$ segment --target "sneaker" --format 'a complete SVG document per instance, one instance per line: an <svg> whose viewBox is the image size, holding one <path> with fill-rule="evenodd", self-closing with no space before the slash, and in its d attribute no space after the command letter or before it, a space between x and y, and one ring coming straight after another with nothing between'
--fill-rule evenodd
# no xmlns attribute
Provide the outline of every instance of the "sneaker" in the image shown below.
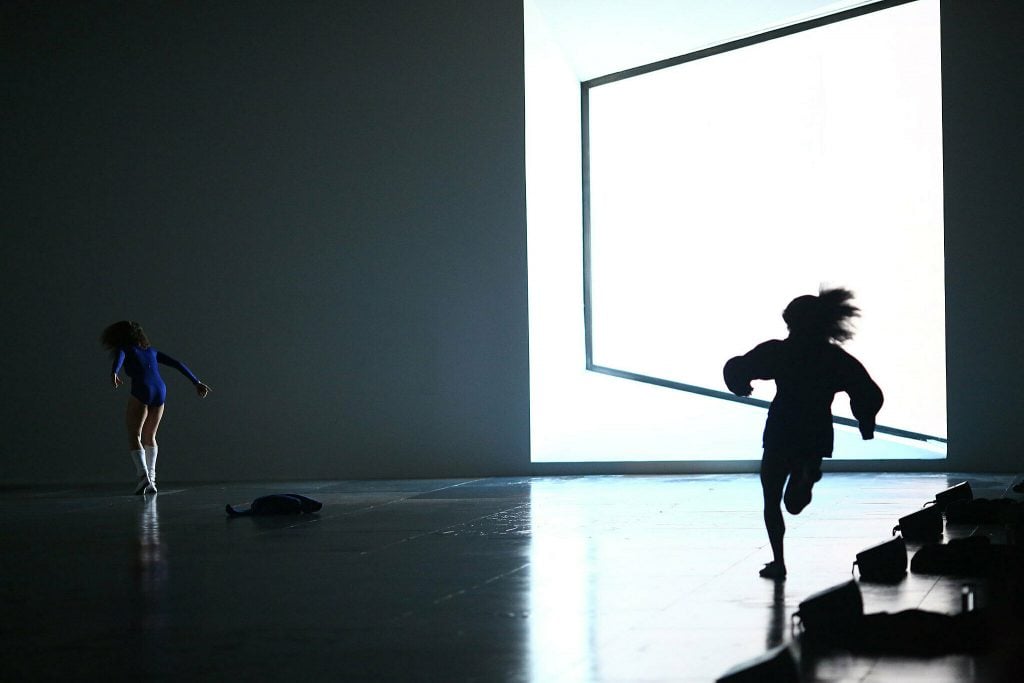
<svg viewBox="0 0 1024 683"><path fill-rule="evenodd" d="M134 494L139 495L150 492L147 490L153 486L147 474L143 474L139 476L136 488Z"/></svg>
<svg viewBox="0 0 1024 683"><path fill-rule="evenodd" d="M764 578L778 581L785 580L787 572L785 566L777 562L773 561L764 565L764 567L759 571L759 575Z"/></svg>

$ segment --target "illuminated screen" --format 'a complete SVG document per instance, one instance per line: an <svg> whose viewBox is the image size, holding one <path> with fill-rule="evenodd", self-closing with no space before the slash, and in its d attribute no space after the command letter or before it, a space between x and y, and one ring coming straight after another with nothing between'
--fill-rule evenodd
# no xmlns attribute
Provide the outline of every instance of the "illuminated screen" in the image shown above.
<svg viewBox="0 0 1024 683"><path fill-rule="evenodd" d="M854 339L843 346L864 363L887 397L879 423L892 434L944 444L946 428L941 111L938 2L921 0L797 31L768 40L749 39L739 44L582 83L588 368L720 400L730 399L721 377L723 362L767 339L786 337L781 311L793 297L818 291L820 285L850 288L861 311ZM775 395L773 382L755 382L755 397L764 405ZM850 418L846 396L834 403L834 415Z"/></svg>
<svg viewBox="0 0 1024 683"><path fill-rule="evenodd" d="M731 400L721 376L723 363L762 341L787 335L780 313L791 298L828 286L848 287L863 312L848 350L862 361L887 395L875 440L863 441L849 422L848 398L840 393L834 403L836 460L934 459L946 456L939 1L870 4L581 84L552 25L530 0L525 1L526 162L530 339L530 454L533 463L680 462L682 468L715 470L714 462L759 460L761 436L774 383L757 381L752 404Z"/></svg>

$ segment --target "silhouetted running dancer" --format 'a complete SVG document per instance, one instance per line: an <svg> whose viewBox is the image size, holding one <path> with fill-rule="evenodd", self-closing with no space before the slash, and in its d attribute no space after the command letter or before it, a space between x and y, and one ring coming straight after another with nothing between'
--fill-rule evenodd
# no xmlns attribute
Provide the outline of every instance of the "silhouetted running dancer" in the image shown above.
<svg viewBox="0 0 1024 683"><path fill-rule="evenodd" d="M764 500L764 520L774 558L759 572L762 577L779 580L786 577L783 541L785 530L781 504L792 514L798 514L811 502L813 484L821 479L821 459L832 456L833 438L831 407L836 392L846 392L863 439L873 439L875 418L883 403L882 392L859 361L838 346L854 336L849 322L860 313L851 303L853 295L848 289L822 289L818 295L800 296L790 302L782 314L790 332L787 339L766 341L745 354L728 360L724 368L724 379L730 391L739 396L748 396L752 391L751 380L775 380L776 395L770 406L763 435L763 454L760 475Z"/></svg>
<svg viewBox="0 0 1024 683"><path fill-rule="evenodd" d="M204 398L210 391L210 387L203 383L182 363L152 348L146 335L137 322L124 320L108 326L101 335L101 342L112 356L111 383L115 389L123 383L118 374L122 367L132 380L126 415L131 457L137 473L136 494L156 493L156 463L158 452L156 436L164 410L166 386L157 368L158 363L175 368L192 382L200 398Z"/></svg>

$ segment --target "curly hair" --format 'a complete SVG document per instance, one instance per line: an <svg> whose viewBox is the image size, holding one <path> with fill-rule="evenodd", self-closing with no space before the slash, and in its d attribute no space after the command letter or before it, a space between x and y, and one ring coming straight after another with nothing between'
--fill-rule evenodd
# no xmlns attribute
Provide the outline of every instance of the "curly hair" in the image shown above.
<svg viewBox="0 0 1024 683"><path fill-rule="evenodd" d="M844 288L820 289L818 296L806 295L795 298L786 308L783 313L783 318L792 333L801 336L824 338L837 343L842 343L851 339L854 335L852 319L860 315L860 309L850 303L854 296L853 292Z"/></svg>
<svg viewBox="0 0 1024 683"><path fill-rule="evenodd" d="M150 343L141 326L135 321L122 320L108 326L101 334L100 341L105 348L112 352L120 348L136 345L142 348L148 348Z"/></svg>

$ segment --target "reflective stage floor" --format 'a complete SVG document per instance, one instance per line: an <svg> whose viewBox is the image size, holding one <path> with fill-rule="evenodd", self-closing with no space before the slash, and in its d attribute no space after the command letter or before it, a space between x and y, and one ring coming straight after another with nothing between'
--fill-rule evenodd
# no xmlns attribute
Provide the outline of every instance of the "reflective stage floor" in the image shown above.
<svg viewBox="0 0 1024 683"><path fill-rule="evenodd" d="M777 584L756 575L770 556L761 516L757 475L543 477L466 480L351 481L177 486L165 483L157 496L132 496L130 481L122 487L8 490L0 493L3 619L1 657L4 680L142 680L519 681L712 681L734 665L792 639L790 617L804 597L849 579L855 553L889 538L898 518L921 507L939 491L966 478L978 497L1002 498L1016 478L1008 475L882 474L826 473L805 513L786 517L788 580ZM804 664L805 681L967 681L1024 680L1007 674L1005 662L956 654L934 658L863 657L837 653ZM896 586L861 585L866 613L914 608L953 613L959 611L962 580L912 574ZM223 507L282 492L304 493L325 503L317 516L227 518ZM947 537L974 533L975 528L947 528ZM993 599L978 585L979 603Z"/></svg>

